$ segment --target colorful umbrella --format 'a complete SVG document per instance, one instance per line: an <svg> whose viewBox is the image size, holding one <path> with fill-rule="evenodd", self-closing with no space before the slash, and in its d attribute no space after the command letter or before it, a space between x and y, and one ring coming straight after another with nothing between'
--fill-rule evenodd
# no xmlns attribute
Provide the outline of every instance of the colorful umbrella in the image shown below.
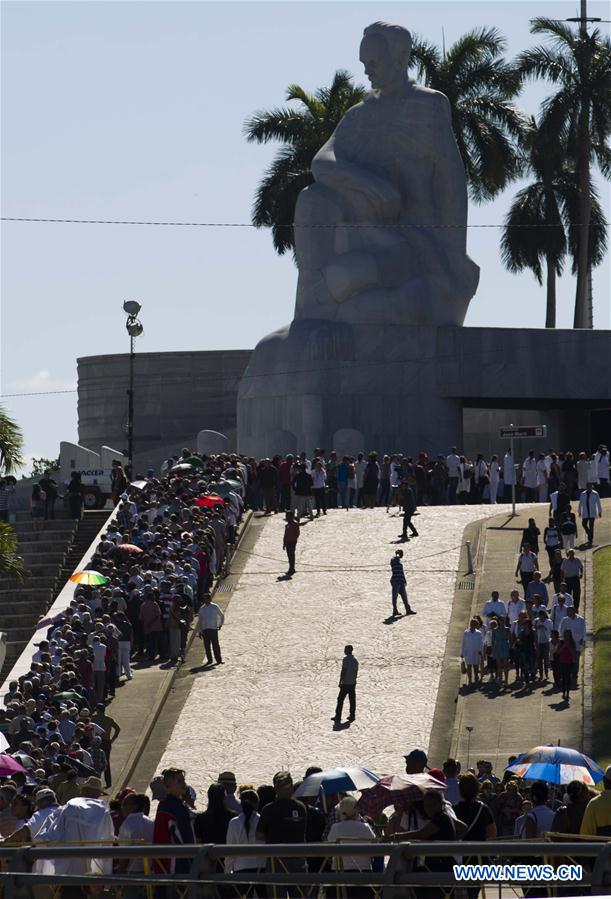
<svg viewBox="0 0 611 899"><path fill-rule="evenodd" d="M305 778L294 793L294 797L307 796L317 796L321 792L328 794L357 790L362 790L373 786L379 781L379 777L369 770L359 766L340 767L313 774Z"/></svg>
<svg viewBox="0 0 611 899"><path fill-rule="evenodd" d="M106 584L109 580L103 575L97 571L89 570L77 572L70 576L70 581L78 584L82 584L92 586L100 586Z"/></svg>
<svg viewBox="0 0 611 899"><path fill-rule="evenodd" d="M212 508L218 505L223 505L224 501L219 495L215 494L208 494L195 499L195 504L202 507L207 507Z"/></svg>
<svg viewBox="0 0 611 899"><path fill-rule="evenodd" d="M3 753L0 756L0 776L5 777L17 772L27 774L27 769L14 758L10 755Z"/></svg>
<svg viewBox="0 0 611 899"><path fill-rule="evenodd" d="M115 548L115 552L131 555L141 554L143 551L141 548L133 544L125 543L119 545Z"/></svg>
<svg viewBox="0 0 611 899"><path fill-rule="evenodd" d="M521 755L506 770L526 780L538 780L553 784L568 784L573 780L577 780L589 786L596 784L605 776L601 767L594 761L582 753L572 749L560 746L539 746Z"/></svg>
<svg viewBox="0 0 611 899"><path fill-rule="evenodd" d="M428 774L423 773L419 774L400 774L383 777L376 785L363 791L358 803L358 809L361 814L377 817L385 808L396 803L401 805L422 799L423 793L426 789L445 790L445 785Z"/></svg>

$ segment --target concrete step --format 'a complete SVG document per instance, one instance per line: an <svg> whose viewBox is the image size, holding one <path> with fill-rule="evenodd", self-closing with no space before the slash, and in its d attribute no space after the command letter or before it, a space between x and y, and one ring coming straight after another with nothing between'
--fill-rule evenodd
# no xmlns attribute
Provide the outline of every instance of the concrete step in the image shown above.
<svg viewBox="0 0 611 899"><path fill-rule="evenodd" d="M7 632L7 642L21 642L25 646L30 640L34 632L36 622L35 621L28 626L14 627L6 627L0 623L0 630ZM41 630L41 639L44 639L44 634Z"/></svg>
<svg viewBox="0 0 611 899"><path fill-rule="evenodd" d="M25 601L10 606L8 609L0 606L0 622L6 619L14 622L29 619L37 621L40 616L45 614L47 609L47 603L43 601ZM0 631L2 626L0 624Z"/></svg>
<svg viewBox="0 0 611 899"><path fill-rule="evenodd" d="M53 584L48 577L28 577L25 583L21 588L7 584L5 588L6 581L0 587L0 595L6 592L13 592L16 590L32 590L45 589L52 590Z"/></svg>
<svg viewBox="0 0 611 899"><path fill-rule="evenodd" d="M36 559L26 565L31 576L38 578L42 577L46 578L50 585L55 584L61 569L62 559L60 558L53 561L47 561Z"/></svg>
<svg viewBox="0 0 611 899"><path fill-rule="evenodd" d="M52 590L50 587L38 589L30 585L26 585L19 589L15 588L7 589L4 586L0 587L0 611L8 605L12 603L43 602L48 602L52 597Z"/></svg>
<svg viewBox="0 0 611 899"><path fill-rule="evenodd" d="M64 521L62 520L75 521L71 519L67 510L63 509L57 503L55 510L55 516L54 521ZM22 510L14 513L16 523L31 522L31 515L29 510Z"/></svg>
<svg viewBox="0 0 611 899"><path fill-rule="evenodd" d="M41 537L50 532L67 533L73 530L77 524L75 520L71 519L61 519L57 520L43 521L43 528L34 528L34 523L30 520L11 522L12 529L18 534L30 533Z"/></svg>
<svg viewBox="0 0 611 899"><path fill-rule="evenodd" d="M33 535L29 535L27 540L19 540L17 544L17 551L21 557L31 553L46 552L61 552L65 553L72 541L70 541L66 535L54 534L45 535L45 540L33 540L29 538Z"/></svg>
<svg viewBox="0 0 611 899"><path fill-rule="evenodd" d="M39 562L55 562L62 563L66 556L66 549L65 545L29 544L27 549L18 548L19 555L30 565Z"/></svg>

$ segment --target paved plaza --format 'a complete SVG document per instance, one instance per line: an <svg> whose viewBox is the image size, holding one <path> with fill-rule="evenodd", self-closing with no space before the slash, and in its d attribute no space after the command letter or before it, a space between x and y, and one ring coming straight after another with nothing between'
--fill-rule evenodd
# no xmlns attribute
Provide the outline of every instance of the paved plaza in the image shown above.
<svg viewBox="0 0 611 899"><path fill-rule="evenodd" d="M226 768L235 771L239 782L268 783L276 770L289 767L300 778L308 765L362 764L382 773L401 770L403 753L412 746L428 746L454 593L463 529L471 522L509 510L507 506L424 507L414 521L421 536L403 545L410 604L419 614L387 622L391 611L389 563L402 525L398 515L378 510L331 510L327 516L303 525L297 553L297 575L290 581L277 581L287 568L282 546L283 515L252 521L259 535L235 584L220 637L225 665L197 673L158 769L177 764L187 769L188 781L200 792ZM352 642L360 667L357 695L357 720L348 728L334 731L332 719L344 644Z"/></svg>

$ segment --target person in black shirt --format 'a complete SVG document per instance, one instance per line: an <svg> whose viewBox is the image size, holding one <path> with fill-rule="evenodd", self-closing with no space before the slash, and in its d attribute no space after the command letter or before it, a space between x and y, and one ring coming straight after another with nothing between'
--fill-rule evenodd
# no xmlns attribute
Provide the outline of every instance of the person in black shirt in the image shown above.
<svg viewBox="0 0 611 899"><path fill-rule="evenodd" d="M256 838L269 844L284 844L305 843L308 818L306 806L300 801L293 798L294 787L291 774L287 771L280 771L273 778L276 799L262 809L257 827ZM304 873L308 870L305 858L284 858L276 861L276 868L283 866L286 871ZM299 887L285 887L276 892L276 896L301 896Z"/></svg>
<svg viewBox="0 0 611 899"><path fill-rule="evenodd" d="M460 777L458 782L461 801L453 807L457 817L467 828L461 839L480 842L495 839L497 835L497 828L492 814L487 805L478 799L481 788L481 784L473 774L467 774ZM478 885L474 887L467 887L467 894L470 899L476 899L480 889ZM463 859L463 864L478 863L485 863L486 859L472 857Z"/></svg>
<svg viewBox="0 0 611 899"><path fill-rule="evenodd" d="M54 508L56 500L58 496L58 490L56 481L51 478L49 470L45 470L43 478L39 479L39 484L45 494L45 499L44 516L45 520L54 520Z"/></svg>
<svg viewBox="0 0 611 899"><path fill-rule="evenodd" d="M222 844L226 843L227 830L229 822L235 815L225 807L226 791L222 783L212 783L208 789L208 805L205 812L197 814L194 821L194 830L197 840L204 844L209 843Z"/></svg>

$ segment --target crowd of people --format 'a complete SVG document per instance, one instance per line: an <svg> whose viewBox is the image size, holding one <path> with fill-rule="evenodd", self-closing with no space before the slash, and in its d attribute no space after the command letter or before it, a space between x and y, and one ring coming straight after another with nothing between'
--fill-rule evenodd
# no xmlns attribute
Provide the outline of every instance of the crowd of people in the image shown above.
<svg viewBox="0 0 611 899"><path fill-rule="evenodd" d="M288 772L279 772L269 785L238 784L230 771L209 787L207 809L197 812L197 798L179 769L169 769L150 786L158 809L152 819L148 797L127 788L107 805L101 798L112 784L111 752L121 728L106 708L120 683L131 680L133 664L178 663L183 657L191 624L196 620L209 665L223 663L218 635L225 617L210 595L215 579L225 573L244 508L287 513L289 531L303 517L326 516L328 508L402 508L404 541L419 534L410 520L419 504L491 500L511 486L510 470L528 499L550 502L550 520L542 537L532 518L522 537L516 575L523 590L512 590L507 604L494 592L464 633L462 655L469 684L478 684L486 674L500 687L507 686L511 667L518 683L527 687L551 675L567 700L576 682L586 629L579 608L583 567L574 550L578 515L591 544L594 522L586 524L591 494L595 494L592 519L601 514L600 497L609 493L609 460L605 446L590 457L550 453L522 466L479 458L473 466L455 451L430 463L424 452L415 460L399 455L342 457L316 450L311 461L304 454L256 461L235 455L199 456L188 450L164 463L159 478L152 472L132 485L118 462L113 489L116 511L86 570L99 575L99 583L79 584L67 609L38 623L42 636L27 673L11 683L0 710L0 740L17 767L0 778L0 837L7 841L70 840L77 831L94 840L122 838L154 843L314 842L358 835L389 839L487 839L495 835L523 835L575 826L592 797L581 784L570 784L565 796L550 797L544 784L529 785L507 774L499 780L484 761L462 775L454 759L428 772L445 785L445 798L439 790L425 791L421 802L395 808L388 819L366 820L352 795L300 800L293 797L296 786ZM346 696L354 718L355 659L351 667L344 660L335 719L339 721ZM399 549L392 570L393 615L400 597L410 615ZM228 858L227 870L261 869L264 859ZM420 749L406 756L407 773L426 770L426 755ZM48 480L37 517L53 516ZM549 575L540 573L540 542L548 556ZM611 796L611 770L606 775L603 797ZM294 546L287 553L294 571ZM160 872L171 862L157 862ZM531 487L533 469L538 481Z"/></svg>
<svg viewBox="0 0 611 899"><path fill-rule="evenodd" d="M576 780L559 787L518 778L510 769L517 757L509 757L506 769L497 775L489 761L482 759L464 771L459 761L449 757L440 768L429 767L426 752L414 748L404 756L405 775L427 775L421 788L404 795L388 793L388 805L369 815L367 793L299 790L323 769L313 765L304 772L303 781L295 781L289 771L278 771L268 784L239 783L234 772L224 770L208 788L204 803L189 784L184 769L167 768L150 783L150 794L157 807L151 815L151 798L130 788L123 789L106 804L101 779L89 776L69 799L51 780L40 783L28 794L22 778L14 777L0 788L0 827L6 843L67 841L77 839L133 845L134 841L151 846L193 846L211 844L222 846L261 846L261 855L229 854L217 861L217 870L248 879L250 874L274 870L264 845L358 842L486 842L498 839L527 839L549 834L558 841L571 836L611 836L611 766L605 770L601 793ZM275 870L299 873L324 871L331 866L344 871L383 871L384 856L353 855L324 859L312 853L312 857L275 859ZM41 871L52 874L113 873L113 859L64 858L35 863ZM164 875L188 873L192 858L161 857L154 859L154 872ZM426 856L415 861L416 870L449 873L456 860L453 856ZM135 875L144 873L143 859L115 859L114 872ZM346 895L358 899L374 896L370 888L350 886ZM241 887L244 897L267 896L266 889L251 884ZM301 896L297 887L276 888L277 896ZM128 899L138 899L140 887L126 886L122 895ZM442 889L436 888L426 896L442 897ZM480 887L473 886L469 894L476 898ZM494 858L495 850L491 841L489 855Z"/></svg>
<svg viewBox="0 0 611 899"><path fill-rule="evenodd" d="M510 501L515 486L516 502L546 502L564 484L571 499L577 499L590 483L603 498L611 495L609 479L610 461L608 448L601 444L594 453L549 450L537 454L531 450L523 462L513 458L509 450L500 458L496 454L487 459L480 453L473 462L453 447L448 455L439 454L434 458L424 451L413 457L398 453L381 455L376 452L341 455L316 447L310 459L305 452L258 460L242 457L246 469L246 502L250 508L271 513L298 509L300 516L325 514L328 508L370 508L376 506L390 507L400 505L403 491L407 485L414 490L417 506ZM166 464L174 464L176 460L171 458Z"/></svg>
<svg viewBox="0 0 611 899"><path fill-rule="evenodd" d="M222 664L217 631L222 624L222 612L210 597L214 581L226 571L243 511L243 472L237 458L222 458L182 465L174 472L144 480L117 496L116 511L81 578L91 583L79 583L68 606L59 613L39 621L40 638L26 674L11 682L0 709L0 741L20 769L12 777L16 796L32 796L36 786L45 785L62 804L79 795L81 783L103 778L107 787L112 783L111 751L121 728L106 709L118 686L132 679L132 665L174 664L183 657L190 625L196 616L210 664ZM12 799L0 810L0 836L8 837L24 815L11 813ZM210 502L211 486L223 480L230 488Z"/></svg>

